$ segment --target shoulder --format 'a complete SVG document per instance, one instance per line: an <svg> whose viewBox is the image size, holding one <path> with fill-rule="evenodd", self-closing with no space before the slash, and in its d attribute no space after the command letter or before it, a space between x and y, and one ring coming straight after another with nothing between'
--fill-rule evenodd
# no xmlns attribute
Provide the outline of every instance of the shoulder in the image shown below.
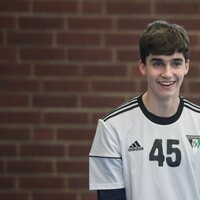
<svg viewBox="0 0 200 200"><path fill-rule="evenodd" d="M114 109L110 112L105 115L101 118L104 122L108 120L109 119L116 117L121 117L123 113L124 114L130 112L130 111L135 109L135 108L139 107L139 105L138 98L140 97L136 97L126 102Z"/></svg>
<svg viewBox="0 0 200 200"><path fill-rule="evenodd" d="M185 108L191 111L198 113L200 113L200 106L196 104L195 104L188 100L183 98L183 104L184 108Z"/></svg>

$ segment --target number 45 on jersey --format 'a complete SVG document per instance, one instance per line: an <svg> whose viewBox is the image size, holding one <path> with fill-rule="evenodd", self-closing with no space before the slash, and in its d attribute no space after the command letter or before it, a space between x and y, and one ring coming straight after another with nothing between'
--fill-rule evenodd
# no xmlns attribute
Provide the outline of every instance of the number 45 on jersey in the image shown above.
<svg viewBox="0 0 200 200"><path fill-rule="evenodd" d="M159 167L163 167L163 165L166 159L166 161L167 165L171 167L177 167L180 165L181 161L181 152L179 148L178 149L179 141L179 140L172 139L168 139L168 140L164 142L167 142L166 148L167 146L166 152L163 151L163 140L161 139L155 139L153 145L149 154L149 160L152 161L157 161ZM175 158L173 157L175 156ZM174 156L173 155L174 153Z"/></svg>

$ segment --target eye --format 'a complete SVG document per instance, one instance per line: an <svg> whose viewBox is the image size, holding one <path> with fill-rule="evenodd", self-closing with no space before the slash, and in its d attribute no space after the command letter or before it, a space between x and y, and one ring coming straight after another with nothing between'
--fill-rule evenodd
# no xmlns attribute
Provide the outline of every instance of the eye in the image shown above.
<svg viewBox="0 0 200 200"><path fill-rule="evenodd" d="M160 68L160 67L164 66L164 63L160 61L154 61L152 64L152 66L156 68Z"/></svg>
<svg viewBox="0 0 200 200"><path fill-rule="evenodd" d="M172 64L172 66L177 68L182 66L183 64L183 62L181 61L174 61Z"/></svg>

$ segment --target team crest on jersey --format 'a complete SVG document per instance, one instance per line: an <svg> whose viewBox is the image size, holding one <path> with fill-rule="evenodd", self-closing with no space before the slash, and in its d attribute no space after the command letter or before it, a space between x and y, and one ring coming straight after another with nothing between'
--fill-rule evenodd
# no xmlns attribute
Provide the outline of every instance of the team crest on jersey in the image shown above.
<svg viewBox="0 0 200 200"><path fill-rule="evenodd" d="M193 150L195 151L200 150L200 135L187 135L187 137L190 143Z"/></svg>

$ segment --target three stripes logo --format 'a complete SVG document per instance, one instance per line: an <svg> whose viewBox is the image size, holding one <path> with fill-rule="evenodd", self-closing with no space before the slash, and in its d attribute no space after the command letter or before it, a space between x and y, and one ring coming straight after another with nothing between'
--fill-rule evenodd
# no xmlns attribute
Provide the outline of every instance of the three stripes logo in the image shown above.
<svg viewBox="0 0 200 200"><path fill-rule="evenodd" d="M135 141L128 149L128 151L141 151L145 149L142 147L141 146L138 142L139 141Z"/></svg>

